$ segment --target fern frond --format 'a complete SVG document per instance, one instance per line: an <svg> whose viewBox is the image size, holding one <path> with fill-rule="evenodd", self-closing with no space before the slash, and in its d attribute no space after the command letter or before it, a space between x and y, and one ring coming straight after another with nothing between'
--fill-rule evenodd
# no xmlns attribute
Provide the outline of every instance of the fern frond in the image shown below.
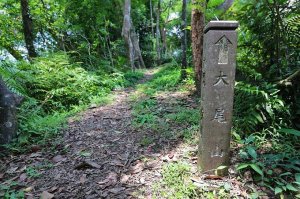
<svg viewBox="0 0 300 199"><path fill-rule="evenodd" d="M13 65L7 62L3 62L0 66L0 76L3 80L8 88L13 92L17 94L22 96L26 95L26 91L22 85L21 84L21 78L22 80L21 72Z"/></svg>
<svg viewBox="0 0 300 199"><path fill-rule="evenodd" d="M286 26L287 34L289 41L297 41L299 39L300 35L300 15L295 15L297 16L294 16L290 18L285 21Z"/></svg>

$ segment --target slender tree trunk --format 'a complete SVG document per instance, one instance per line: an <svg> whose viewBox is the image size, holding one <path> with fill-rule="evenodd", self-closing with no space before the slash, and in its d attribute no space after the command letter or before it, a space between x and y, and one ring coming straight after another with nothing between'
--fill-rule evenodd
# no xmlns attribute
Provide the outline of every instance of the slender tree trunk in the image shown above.
<svg viewBox="0 0 300 199"><path fill-rule="evenodd" d="M217 7L217 9L222 10L224 11L222 12L225 12L231 7L234 2L234 0L225 0L222 4Z"/></svg>
<svg viewBox="0 0 300 199"><path fill-rule="evenodd" d="M170 14L170 11L172 7L172 0L170 0L167 9L168 10L167 13L166 21L163 22L163 26L161 30L162 40L162 44L163 44L162 46L163 50L163 54L166 55L168 54L167 43L167 39L166 28L165 28L168 23L169 18Z"/></svg>
<svg viewBox="0 0 300 199"><path fill-rule="evenodd" d="M109 55L110 61L113 68L114 68L114 64L111 48L110 49L111 44L110 37L108 28L107 27L106 25L105 27L105 31L109 34L106 34L105 39L106 45L107 43L107 48Z"/></svg>
<svg viewBox="0 0 300 199"><path fill-rule="evenodd" d="M158 0L158 4L156 18L156 43L157 59L157 65L160 65L161 63L161 42L160 25L160 21L161 5L161 0Z"/></svg>
<svg viewBox="0 0 300 199"><path fill-rule="evenodd" d="M275 33L276 37L275 35L276 47L276 64L279 69L281 68L281 64L280 59L281 61L280 56L281 58L280 51L280 44L283 38L282 36L281 38L282 31L281 33L280 23L281 19L280 17L280 13L279 6L275 0L274 2L274 7L276 15L275 23L276 23L275 25L276 29ZM282 74L278 74L279 76Z"/></svg>
<svg viewBox="0 0 300 199"><path fill-rule="evenodd" d="M192 0L192 17L191 21L192 33L192 42L193 60L195 76L195 81L197 94L200 95L201 87L202 64L203 54L203 40L205 21L205 15L206 1L204 0Z"/></svg>
<svg viewBox="0 0 300 199"><path fill-rule="evenodd" d="M153 20L153 11L152 0L150 0L150 16L151 20L150 18L151 24L151 31L153 38L155 37L154 33Z"/></svg>
<svg viewBox="0 0 300 199"><path fill-rule="evenodd" d="M3 47L17 60L19 61L23 60L23 58L20 52L17 50L12 46L8 45L4 45Z"/></svg>
<svg viewBox="0 0 300 199"><path fill-rule="evenodd" d="M130 62L130 63L132 70L135 70L136 66L135 65L136 60L137 62L138 68L145 68L145 65L142 57L141 52L139 45L139 41L138 36L135 32L134 26L133 26L130 13L131 13L131 0L125 0L124 9L124 18L123 22L122 35L124 38L127 45L128 51L128 55Z"/></svg>
<svg viewBox="0 0 300 199"><path fill-rule="evenodd" d="M187 46L187 42L186 25L187 27L186 10L187 4L186 0L182 0L182 16L181 37L182 56L182 63L181 74L181 78L182 80L186 78L187 58L186 52Z"/></svg>
<svg viewBox="0 0 300 199"><path fill-rule="evenodd" d="M137 60L138 68L145 68L145 66L142 56L139 44L139 39L137 34L134 29L135 28L132 28L132 32L131 36L133 44L135 54L134 57L136 62Z"/></svg>
<svg viewBox="0 0 300 199"><path fill-rule="evenodd" d="M113 68L114 68L114 63L112 53L110 47L110 41L109 34L106 38L107 48L109 55L110 61Z"/></svg>
<svg viewBox="0 0 300 199"><path fill-rule="evenodd" d="M131 10L131 1L129 0L125 0L124 9L124 17L122 33L123 36L127 45L128 51L128 55L130 63L132 70L135 70L134 59L134 52L133 45L131 39L130 33L131 27L131 18L130 14Z"/></svg>
<svg viewBox="0 0 300 199"><path fill-rule="evenodd" d="M37 54L35 50L34 43L33 25L29 10L28 0L22 0L20 1L21 3L22 19L23 23L23 30L26 46L28 53L29 58L32 58L37 56Z"/></svg>
<svg viewBox="0 0 300 199"><path fill-rule="evenodd" d="M155 51L155 42L154 37L155 39L154 23L153 12L153 7L152 0L150 0L150 16L151 20L150 18L151 24L151 32L152 36L151 39L152 47L152 51Z"/></svg>
<svg viewBox="0 0 300 199"><path fill-rule="evenodd" d="M164 24L162 25L163 27L161 28L161 32L162 46L161 53L165 55L167 51L167 39L166 30L164 26Z"/></svg>

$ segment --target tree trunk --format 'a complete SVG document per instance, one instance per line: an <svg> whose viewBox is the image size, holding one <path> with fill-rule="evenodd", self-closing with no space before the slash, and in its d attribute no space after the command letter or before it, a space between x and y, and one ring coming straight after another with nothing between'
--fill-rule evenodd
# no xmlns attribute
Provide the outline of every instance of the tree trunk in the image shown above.
<svg viewBox="0 0 300 199"><path fill-rule="evenodd" d="M133 44L135 56L134 54L134 60L137 61L138 67L139 68L145 68L145 65L142 57L140 48L139 44L139 40L138 36L135 31L133 27L132 30L131 36Z"/></svg>
<svg viewBox="0 0 300 199"><path fill-rule="evenodd" d="M191 33L192 31L192 42L193 60L195 76L195 82L197 94L200 95L201 87L202 64L203 50L203 40L205 21L205 12L206 4L205 0L192 0L193 7L192 10L191 29L192 27Z"/></svg>
<svg viewBox="0 0 300 199"><path fill-rule="evenodd" d="M225 12L231 7L234 2L234 0L225 0L222 4L217 7L218 10L223 10L223 12Z"/></svg>
<svg viewBox="0 0 300 199"><path fill-rule="evenodd" d="M124 38L127 45L128 51L128 55L130 62L130 63L132 70L136 70L136 66L135 61L137 64L138 68L145 68L145 65L142 57L141 52L139 45L139 41L138 36L135 32L134 26L133 26L130 13L131 13L131 0L125 0L124 9L124 18L123 22L122 35Z"/></svg>
<svg viewBox="0 0 300 199"><path fill-rule="evenodd" d="M158 4L156 16L156 43L157 59L157 65L160 65L161 63L161 47L160 40L161 42L160 26L160 21L161 5L161 0L158 0Z"/></svg>
<svg viewBox="0 0 300 199"><path fill-rule="evenodd" d="M161 33L162 44L161 53L164 55L166 55L167 51L167 39L166 30L163 23L162 24Z"/></svg>
<svg viewBox="0 0 300 199"><path fill-rule="evenodd" d="M150 0L150 16L151 20L150 18L151 22L151 29L152 37L154 38L155 35L154 34L153 19L153 11L152 0Z"/></svg>
<svg viewBox="0 0 300 199"><path fill-rule="evenodd" d="M19 61L23 60L23 58L20 52L13 47L14 46L7 45L3 45L3 46L15 59Z"/></svg>
<svg viewBox="0 0 300 199"><path fill-rule="evenodd" d="M29 0L21 0L22 22L23 20L23 30L26 46L28 53L29 58L32 58L37 56L37 54L34 47L34 42L33 25L32 20L30 16L28 1Z"/></svg>
<svg viewBox="0 0 300 199"><path fill-rule="evenodd" d="M187 39L186 28L187 24L186 15L186 10L187 4L186 0L183 0L182 3L182 16L181 37L182 56L182 63L181 74L181 78L182 80L186 78L187 58L186 52L187 46Z"/></svg>
<svg viewBox="0 0 300 199"><path fill-rule="evenodd" d="M20 97L10 91L7 87L4 82L0 76L0 145L3 144L7 144L12 141L12 139L16 137L17 129L17 117L16 119L17 105L21 104L22 98L23 97Z"/></svg>
<svg viewBox="0 0 300 199"><path fill-rule="evenodd" d="M129 0L125 0L124 9L124 18L123 22L122 35L124 38L127 45L128 51L128 55L130 63L132 70L135 70L134 59L134 52L133 45L131 39L130 33L131 27L131 18L130 14L131 10L131 1Z"/></svg>

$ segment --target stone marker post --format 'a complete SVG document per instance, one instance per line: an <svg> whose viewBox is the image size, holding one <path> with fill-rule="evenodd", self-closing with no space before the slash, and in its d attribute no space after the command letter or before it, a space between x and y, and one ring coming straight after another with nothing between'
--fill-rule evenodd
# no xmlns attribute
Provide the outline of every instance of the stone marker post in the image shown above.
<svg viewBox="0 0 300 199"><path fill-rule="evenodd" d="M0 75L0 152L2 148L1 145L3 144L7 144L13 140L16 136L17 132L17 115L16 117L17 110L17 106L21 104L23 97L17 95L10 91L8 87L5 84Z"/></svg>
<svg viewBox="0 0 300 199"><path fill-rule="evenodd" d="M212 21L207 24L204 30L203 66L202 72L201 91L201 113L200 136L199 150L198 165L202 172L214 173L215 170L220 166L229 166L230 135L232 119L233 99L235 79L236 58L237 34L235 30L238 26L238 21ZM226 168L224 172L220 174L223 175L226 173Z"/></svg>

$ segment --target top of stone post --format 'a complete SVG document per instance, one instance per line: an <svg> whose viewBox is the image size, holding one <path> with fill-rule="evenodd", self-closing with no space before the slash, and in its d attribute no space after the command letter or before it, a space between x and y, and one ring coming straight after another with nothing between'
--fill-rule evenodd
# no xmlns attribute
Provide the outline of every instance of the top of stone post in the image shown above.
<svg viewBox="0 0 300 199"><path fill-rule="evenodd" d="M205 26L204 31L204 33L206 33L210 30L234 30L238 27L239 23L236 21L211 21Z"/></svg>

